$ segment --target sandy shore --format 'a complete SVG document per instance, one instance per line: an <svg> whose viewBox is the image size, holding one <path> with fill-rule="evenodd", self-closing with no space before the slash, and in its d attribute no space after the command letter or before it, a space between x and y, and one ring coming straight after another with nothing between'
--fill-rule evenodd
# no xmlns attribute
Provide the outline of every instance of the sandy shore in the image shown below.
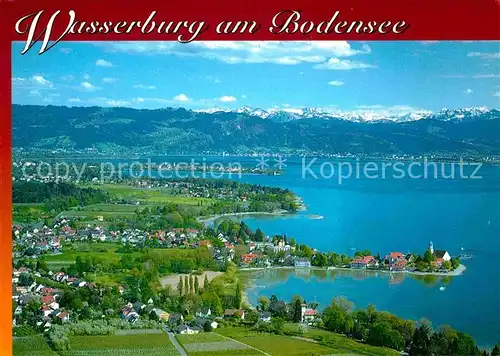
<svg viewBox="0 0 500 356"><path fill-rule="evenodd" d="M198 222L208 224L206 223L210 223L218 219L224 217L233 217L249 215L262 215L277 216L281 216L289 214L293 214L288 211L284 210L278 210L280 211L270 212L249 212L233 213L229 213L213 215L208 217L201 217L197 219Z"/></svg>
<svg viewBox="0 0 500 356"><path fill-rule="evenodd" d="M177 286L179 282L179 277L182 276L184 282L185 275L186 276L190 277L189 276L188 274L172 274L174 275L170 275L163 277L160 278L160 282L163 288L167 285L171 286L173 290L176 290ZM205 271L207 272L204 272L200 275L198 275L199 286L203 288L204 279L206 275L209 281L222 274L224 272L209 271Z"/></svg>

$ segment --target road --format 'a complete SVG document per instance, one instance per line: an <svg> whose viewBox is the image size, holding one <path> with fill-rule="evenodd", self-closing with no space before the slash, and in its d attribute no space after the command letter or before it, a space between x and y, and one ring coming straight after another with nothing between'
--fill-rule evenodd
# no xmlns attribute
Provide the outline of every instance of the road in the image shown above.
<svg viewBox="0 0 500 356"><path fill-rule="evenodd" d="M174 333L170 332L165 330L170 340L177 350L181 356L187 356L187 354L183 348L180 344L175 337Z"/></svg>

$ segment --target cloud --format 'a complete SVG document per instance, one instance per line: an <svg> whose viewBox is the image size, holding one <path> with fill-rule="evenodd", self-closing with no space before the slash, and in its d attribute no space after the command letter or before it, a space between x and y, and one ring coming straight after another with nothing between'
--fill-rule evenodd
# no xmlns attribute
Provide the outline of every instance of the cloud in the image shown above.
<svg viewBox="0 0 500 356"><path fill-rule="evenodd" d="M491 53L483 52L469 52L467 55L467 57L478 57L482 59L488 60L495 59L500 59L500 52L489 52Z"/></svg>
<svg viewBox="0 0 500 356"><path fill-rule="evenodd" d="M87 91L93 91L100 90L100 87L95 86L89 82L85 81L80 84L80 87Z"/></svg>
<svg viewBox="0 0 500 356"><path fill-rule="evenodd" d="M61 80L68 82L70 82L74 80L74 76L72 75L65 75L61 77Z"/></svg>
<svg viewBox="0 0 500 356"><path fill-rule="evenodd" d="M493 96L498 97L500 97L500 91L498 91L494 93Z"/></svg>
<svg viewBox="0 0 500 356"><path fill-rule="evenodd" d="M114 65L110 62L102 59L98 59L95 64L98 66L105 67L111 67Z"/></svg>
<svg viewBox="0 0 500 356"><path fill-rule="evenodd" d="M329 58L326 62L313 66L313 68L317 69L340 70L364 69L371 68L377 68L373 65L354 61L347 60L343 60L338 58Z"/></svg>
<svg viewBox="0 0 500 356"><path fill-rule="evenodd" d="M72 52L72 49L71 48L63 47L59 49L59 51L65 54L68 54Z"/></svg>
<svg viewBox="0 0 500 356"><path fill-rule="evenodd" d="M484 74L474 75L473 78L478 79L489 79L500 78L500 74L495 74L491 73L489 74Z"/></svg>
<svg viewBox="0 0 500 356"><path fill-rule="evenodd" d="M244 94L242 94L241 97L243 99L247 99L247 96Z"/></svg>
<svg viewBox="0 0 500 356"><path fill-rule="evenodd" d="M436 77L441 78L459 79L466 78L467 76L459 74L450 74L448 75L440 75Z"/></svg>
<svg viewBox="0 0 500 356"><path fill-rule="evenodd" d="M473 90L469 88L465 90L465 93L468 94L472 94L473 92Z"/></svg>
<svg viewBox="0 0 500 356"><path fill-rule="evenodd" d="M419 42L423 45L430 45L439 43L439 41L421 41Z"/></svg>
<svg viewBox="0 0 500 356"><path fill-rule="evenodd" d="M79 103L83 101L79 98L70 98L69 97L68 102L73 103Z"/></svg>
<svg viewBox="0 0 500 356"><path fill-rule="evenodd" d="M42 76L40 75L36 75L32 77L32 81L36 83L37 84L48 87L52 87L53 86L52 82L49 81Z"/></svg>
<svg viewBox="0 0 500 356"><path fill-rule="evenodd" d="M238 100L233 96L223 96L219 98L219 101L224 102L234 102Z"/></svg>
<svg viewBox="0 0 500 356"><path fill-rule="evenodd" d="M118 80L117 78L109 77L104 77L103 79L102 77L102 82L106 84L108 84L116 82Z"/></svg>
<svg viewBox="0 0 500 356"><path fill-rule="evenodd" d="M328 82L329 85L334 86L341 86L345 84L343 81L331 80L333 81Z"/></svg>
<svg viewBox="0 0 500 356"><path fill-rule="evenodd" d="M192 100L186 95L182 93L178 95L173 98L173 100L178 101L182 101L184 102Z"/></svg>
<svg viewBox="0 0 500 356"><path fill-rule="evenodd" d="M90 75L86 73L83 75L83 79L87 81L90 79Z"/></svg>
<svg viewBox="0 0 500 356"><path fill-rule="evenodd" d="M149 85L137 84L138 85L133 85L134 88L143 89L152 90L157 88L153 85Z"/></svg>
<svg viewBox="0 0 500 356"><path fill-rule="evenodd" d="M221 83L221 80L219 78L212 76L207 76L204 78L216 84Z"/></svg>
<svg viewBox="0 0 500 356"><path fill-rule="evenodd" d="M116 100L112 99L106 101L106 105L116 107L130 106L131 103L129 101L121 100Z"/></svg>
<svg viewBox="0 0 500 356"><path fill-rule="evenodd" d="M97 43L96 46L103 46L110 51L137 54L159 54L195 57L221 61L230 64L251 63L268 63L284 65L295 65L304 63L321 64L332 58L371 54L371 49L367 43L355 48L346 41L225 41L197 41L187 45L174 42L119 42ZM371 65L354 62L353 68L373 68Z"/></svg>

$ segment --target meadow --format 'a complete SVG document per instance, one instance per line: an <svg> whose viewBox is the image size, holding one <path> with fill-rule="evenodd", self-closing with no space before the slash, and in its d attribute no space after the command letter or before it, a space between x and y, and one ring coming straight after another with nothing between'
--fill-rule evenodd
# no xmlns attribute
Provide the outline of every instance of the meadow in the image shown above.
<svg viewBox="0 0 500 356"><path fill-rule="evenodd" d="M55 356L57 355L48 345L45 339L42 335L34 335L34 336L15 338L13 341L13 356Z"/></svg>
<svg viewBox="0 0 500 356"><path fill-rule="evenodd" d="M65 352L61 352L60 355L67 356L76 356L125 355L138 355L159 356L178 355L177 351L170 341L167 335L163 332L159 333L134 333L123 335L99 336L80 336L70 337L70 350Z"/></svg>
<svg viewBox="0 0 500 356"><path fill-rule="evenodd" d="M400 355L399 353L393 350L365 345L343 336L319 329L309 330L302 337L262 333L252 331L243 327L231 327L218 329L215 331L220 334L244 343L257 349L263 353L271 355L301 356L310 355L330 355L334 354L343 355L369 355L392 356ZM317 340L320 336L324 341L320 342ZM284 329L290 331L290 325Z"/></svg>
<svg viewBox="0 0 500 356"><path fill-rule="evenodd" d="M221 355L225 355L229 356L234 355L262 355L264 353L251 347L251 346L245 344L228 338L213 332L208 333L202 333L190 335L176 335L176 338L189 355L211 355L215 356Z"/></svg>

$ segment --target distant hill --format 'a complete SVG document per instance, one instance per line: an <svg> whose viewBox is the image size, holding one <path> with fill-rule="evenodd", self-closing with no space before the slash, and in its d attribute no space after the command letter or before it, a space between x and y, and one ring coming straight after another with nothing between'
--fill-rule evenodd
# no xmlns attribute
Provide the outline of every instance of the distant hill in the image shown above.
<svg viewBox="0 0 500 356"><path fill-rule="evenodd" d="M212 110L208 112L197 112L180 108L169 108L153 110L140 110L127 108L77 107L13 105L13 146L18 148L59 149L76 149L95 148L104 152L140 152L168 154L214 152L242 153L270 151L283 153L300 152L386 154L452 154L495 155L500 153L500 111L483 108L476 108L402 115L400 119L380 117L375 120L366 120L361 116L331 114L309 108L296 114L284 111L267 112L260 109L243 108L234 111Z"/></svg>

